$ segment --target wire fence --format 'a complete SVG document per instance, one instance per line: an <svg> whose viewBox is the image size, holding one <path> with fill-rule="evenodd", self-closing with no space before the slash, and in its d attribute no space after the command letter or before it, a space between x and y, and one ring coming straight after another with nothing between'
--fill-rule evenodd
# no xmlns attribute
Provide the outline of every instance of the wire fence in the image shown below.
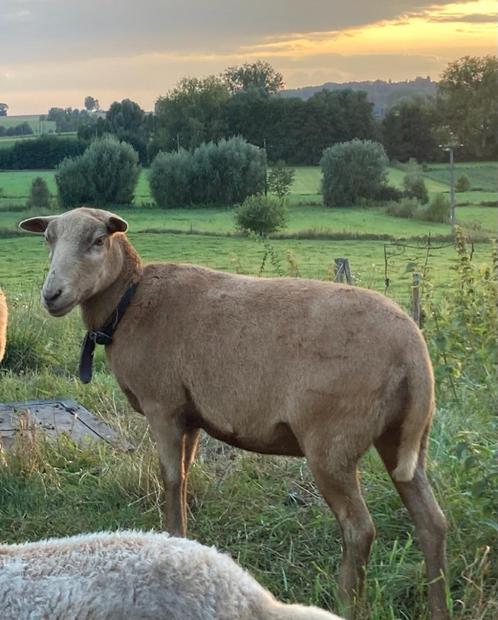
<svg viewBox="0 0 498 620"><path fill-rule="evenodd" d="M275 276L306 277L315 279L347 282L382 292L407 309L417 313L414 303L419 306L423 305L429 293L435 297L443 295L450 285L449 278L450 271L456 259L453 242L443 243L433 241L430 236L419 242L391 241L370 246L371 255L366 256L363 247L352 243L345 253L343 244L335 256L328 254L326 258L318 262L315 257L296 255L291 248L283 250L271 242L265 243L258 275ZM333 251L333 244L326 249ZM472 245L471 254L475 251Z"/></svg>

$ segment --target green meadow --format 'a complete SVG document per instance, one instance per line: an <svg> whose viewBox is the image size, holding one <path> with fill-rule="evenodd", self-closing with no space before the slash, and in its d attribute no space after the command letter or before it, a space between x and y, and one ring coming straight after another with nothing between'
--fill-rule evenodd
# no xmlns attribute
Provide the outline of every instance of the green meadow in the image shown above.
<svg viewBox="0 0 498 620"><path fill-rule="evenodd" d="M305 233L317 235L347 234L352 235L386 235L403 238L428 235L443 235L448 233L448 226L416 220L394 218L385 214L382 207L331 209L322 206L320 191L320 171L318 167L297 167L290 198L289 223L285 232L290 234ZM162 230L234 233L233 210L221 208L198 209L154 209L147 180L148 170L143 170L135 194L135 207L146 204L147 208L135 208L120 210L129 221L133 230ZM476 183L483 183L487 191L473 191L457 194L457 201L463 205L458 207L457 220L463 226L479 232L494 234L497 229L498 217L498 206L480 206L481 201L496 201L498 197L496 186L496 164L481 165L474 167L478 172ZM17 215L13 215L12 208L26 204L32 179L39 175L46 180L51 193L57 194L53 171L8 171L0 172L0 230L15 225ZM429 194L450 193L448 184L426 178ZM399 169L389 168L389 179L392 185L401 186L404 173ZM471 171L469 165L464 170Z"/></svg>

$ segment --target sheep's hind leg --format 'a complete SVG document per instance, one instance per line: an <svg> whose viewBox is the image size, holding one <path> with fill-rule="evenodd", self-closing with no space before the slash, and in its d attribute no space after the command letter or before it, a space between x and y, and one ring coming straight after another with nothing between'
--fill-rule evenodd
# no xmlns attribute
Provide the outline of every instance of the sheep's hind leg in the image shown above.
<svg viewBox="0 0 498 620"><path fill-rule="evenodd" d="M447 528L446 520L433 494L431 486L426 477L424 464L427 439L427 430L422 443L414 478L407 482L398 482L393 480L397 490L415 525L417 537L425 557L429 595L429 607L432 620L446 620L450 617L446 602L445 587L446 566L445 559L446 532ZM375 443L377 449L390 475L397 464L397 457L399 442L399 429L391 429L383 434Z"/></svg>
<svg viewBox="0 0 498 620"><path fill-rule="evenodd" d="M195 428L185 431L183 438L184 445L183 466L183 473L184 471L182 490L182 505L184 512L183 518L186 524L187 522L187 512L188 508L187 497L188 477L189 469L195 458L198 449L199 441L200 429Z"/></svg>
<svg viewBox="0 0 498 620"><path fill-rule="evenodd" d="M356 468L356 463L350 465L347 470L337 470L318 459L308 458L309 464L319 489L338 520L342 532L343 542L343 552L339 583L340 589L341 601L344 607L344 613L349 617L353 617L355 604L362 598L365 572L365 568L369 558L371 545L375 536L375 529L369 513L360 491ZM336 462L341 462L340 457Z"/></svg>

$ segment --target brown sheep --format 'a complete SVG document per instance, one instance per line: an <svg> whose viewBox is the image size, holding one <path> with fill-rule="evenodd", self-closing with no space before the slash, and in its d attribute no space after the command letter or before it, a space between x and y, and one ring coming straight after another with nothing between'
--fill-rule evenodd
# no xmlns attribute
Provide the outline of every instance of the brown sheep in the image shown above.
<svg viewBox="0 0 498 620"><path fill-rule="evenodd" d="M4 294L0 288L0 361L2 360L5 352L6 342L6 332L7 328L8 312L6 300Z"/></svg>
<svg viewBox="0 0 498 620"><path fill-rule="evenodd" d="M42 290L42 303L53 316L63 316L79 304L88 330L97 330L106 324L132 282L139 285L105 352L113 372L133 408L146 416L157 445L166 494L166 527L171 533L186 534L186 478L197 448L200 429L232 445L260 453L306 457L320 491L339 521L344 543L339 587L346 601L361 593L364 573L375 531L358 484L357 465L360 458L374 443L414 523L425 556L432 618L449 618L445 598L445 552L446 522L425 475L425 453L434 405L434 379L426 345L417 325L395 304L380 294L362 288L309 280L255 278L219 272L197 266L167 263L144 265L126 237L127 222L107 211L81 208L57 216L37 217L20 222L21 229L45 234L50 250L51 265Z"/></svg>

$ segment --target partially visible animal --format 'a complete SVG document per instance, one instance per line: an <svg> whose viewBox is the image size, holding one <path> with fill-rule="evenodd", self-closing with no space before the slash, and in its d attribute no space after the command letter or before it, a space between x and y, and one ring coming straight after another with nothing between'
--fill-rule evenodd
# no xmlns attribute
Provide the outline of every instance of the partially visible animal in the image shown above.
<svg viewBox="0 0 498 620"><path fill-rule="evenodd" d="M4 620L160 620L341 620L336 616L318 608L282 604L228 556L191 540L171 537L165 533L123 531L115 533L98 533L17 545L0 545L0 617Z"/></svg>
<svg viewBox="0 0 498 620"><path fill-rule="evenodd" d="M6 336L8 316L8 312L6 299L4 293L0 288L0 362L3 358L5 353L6 343Z"/></svg>
<svg viewBox="0 0 498 620"><path fill-rule="evenodd" d="M158 448L166 495L166 527L171 533L186 534L186 483L189 467L195 457L200 429L234 446L262 453L306 457L321 493L339 521L344 543L339 589L347 602L361 595L363 579L375 530L361 493L357 472L358 459L374 444L416 526L419 542L425 555L432 619L448 619L445 591L445 553L446 521L435 499L425 473L425 454L434 406L434 379L427 347L418 326L396 304L376 292L352 286L294 278L265 279L229 274L191 265L165 263L145 265L126 238L127 222L108 211L80 208L60 215L27 219L19 224L23 230L44 234L50 250L50 268L42 289L42 303L53 316L63 316L79 304L87 329L99 331L110 319L132 284L138 286L105 351L118 382L134 409L146 415Z"/></svg>

